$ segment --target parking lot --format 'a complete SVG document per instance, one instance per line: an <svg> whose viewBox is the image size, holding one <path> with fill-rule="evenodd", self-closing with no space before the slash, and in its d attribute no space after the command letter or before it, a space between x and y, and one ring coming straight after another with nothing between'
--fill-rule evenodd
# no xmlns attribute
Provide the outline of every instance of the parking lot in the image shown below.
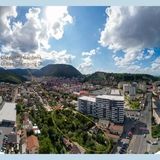
<svg viewBox="0 0 160 160"><path fill-rule="evenodd" d="M4 135L7 135L13 131L13 127L0 127L0 150L1 148L3 143Z"/></svg>

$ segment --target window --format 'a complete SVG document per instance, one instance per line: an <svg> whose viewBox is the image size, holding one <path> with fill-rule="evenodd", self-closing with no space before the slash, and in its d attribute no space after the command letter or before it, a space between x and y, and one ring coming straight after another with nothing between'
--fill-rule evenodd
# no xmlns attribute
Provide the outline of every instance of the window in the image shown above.
<svg viewBox="0 0 160 160"><path fill-rule="evenodd" d="M103 118L106 118L106 108L103 108Z"/></svg>

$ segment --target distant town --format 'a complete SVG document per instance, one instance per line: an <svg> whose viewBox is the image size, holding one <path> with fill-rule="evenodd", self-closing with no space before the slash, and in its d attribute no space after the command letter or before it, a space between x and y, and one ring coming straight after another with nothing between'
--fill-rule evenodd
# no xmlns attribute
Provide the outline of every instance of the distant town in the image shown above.
<svg viewBox="0 0 160 160"><path fill-rule="evenodd" d="M94 81L87 80L85 81L81 78L72 77L68 78L56 76L43 76L38 77L31 75L27 75L25 80L20 83L0 82L0 154L33 154L40 153L45 154L50 153L57 154L59 153L64 154L68 153L73 154L81 154L88 153L105 154L109 153L114 154L140 154L149 153L153 154L159 152L160 139L160 81L155 81L150 79L144 80L130 80L120 81L115 79L113 75L104 81L100 80L98 85L98 80ZM105 82L111 78L113 83L106 84Z"/></svg>

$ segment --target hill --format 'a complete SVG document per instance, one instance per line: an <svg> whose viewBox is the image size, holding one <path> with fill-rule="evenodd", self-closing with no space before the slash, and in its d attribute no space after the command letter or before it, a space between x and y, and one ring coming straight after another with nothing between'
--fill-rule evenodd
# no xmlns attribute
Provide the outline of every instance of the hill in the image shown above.
<svg viewBox="0 0 160 160"><path fill-rule="evenodd" d="M100 72L96 72L90 75L82 75L77 69L70 65L66 64L50 64L40 69L10 69L6 70L2 68L0 68L0 81L10 82L15 83L19 83L25 80L24 76L25 77L32 75L37 77L42 76L65 77L63 78L72 78L74 77L79 78L85 82L89 82L94 84L105 85L109 85L113 86L114 85L116 86L118 82L123 81L137 81L135 82L144 81L155 81L160 80L160 77L156 77L151 75L145 74L140 74L120 73L112 73Z"/></svg>
<svg viewBox="0 0 160 160"><path fill-rule="evenodd" d="M1 82L19 83L25 81L28 76L32 75L37 77L44 76L50 76L59 77L72 78L74 77L79 78L83 77L82 75L77 69L70 65L64 64L51 64L39 69L11 69L5 70L4 68L0 68L0 82Z"/></svg>
<svg viewBox="0 0 160 160"><path fill-rule="evenodd" d="M34 75L35 76L43 76L40 70L38 69L23 69L17 68L19 69L10 69L6 70L20 76L30 76L30 74Z"/></svg>
<svg viewBox="0 0 160 160"><path fill-rule="evenodd" d="M155 81L160 80L160 78L159 77L151 76L153 75L143 74L138 74L122 73L110 73L100 72L96 72L90 75L87 75L85 79L83 80L86 81L87 81L94 84L107 85L116 85L118 82L123 81L137 81L135 82L144 81Z"/></svg>
<svg viewBox="0 0 160 160"><path fill-rule="evenodd" d="M50 76L61 77L70 78L75 77L79 78L77 77L82 77L82 75L77 69L70 65L64 64L52 64L48 65L40 69L41 72L43 76Z"/></svg>
<svg viewBox="0 0 160 160"><path fill-rule="evenodd" d="M2 68L0 68L0 82L16 83L20 83L26 80L24 77L20 76L9 71Z"/></svg>

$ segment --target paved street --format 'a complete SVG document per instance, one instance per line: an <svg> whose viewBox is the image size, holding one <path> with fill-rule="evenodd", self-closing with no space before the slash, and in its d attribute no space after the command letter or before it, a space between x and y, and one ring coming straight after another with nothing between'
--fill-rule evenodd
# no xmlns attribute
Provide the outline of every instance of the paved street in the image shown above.
<svg viewBox="0 0 160 160"><path fill-rule="evenodd" d="M12 102L15 102L17 97L18 92L18 88L16 87L14 91L12 96L13 98L12 97Z"/></svg>
<svg viewBox="0 0 160 160"><path fill-rule="evenodd" d="M136 122L135 126L136 130L132 138L132 139L128 148L128 152L132 153L141 154L145 153L146 152L150 152L150 150L151 144L147 143L147 140L151 140L152 139L151 134L151 120L152 116L151 107L152 106L151 93L147 93L147 99L145 109L144 111L141 111L141 115L139 121ZM147 130L144 129L147 128Z"/></svg>
<svg viewBox="0 0 160 160"><path fill-rule="evenodd" d="M152 114L151 110L152 104L152 95L151 93L147 93L146 96L146 100L145 109L142 111L126 111L125 113L126 115L124 125L124 131L118 143L117 148L112 152L114 153L118 153L123 144L123 140L125 140L128 135L129 131L131 131L133 127L135 129L133 133L133 135L129 142L129 145L126 153L137 154L143 154L147 152L150 153L155 152L155 149L151 149L154 147L155 148L152 144L147 143L147 139L148 140L153 142L154 141L151 135L151 128L152 124L151 122Z"/></svg>

